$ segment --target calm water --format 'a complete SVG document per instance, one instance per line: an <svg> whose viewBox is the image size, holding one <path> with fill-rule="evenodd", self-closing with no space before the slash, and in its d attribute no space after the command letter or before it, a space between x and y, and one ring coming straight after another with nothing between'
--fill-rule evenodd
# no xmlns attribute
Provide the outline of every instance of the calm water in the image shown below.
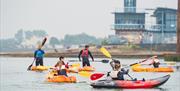
<svg viewBox="0 0 180 91"><path fill-rule="evenodd" d="M1 57L0 60L0 91L86 91L84 90L89 91L145 91L143 90L150 91L180 91L180 71L178 70L177 69L174 73L170 73L171 75L171 77L165 84L158 88L148 89L95 89L90 86L90 80L91 79L82 77L77 74L70 74L68 75L73 75L77 77L78 83L49 83L45 81L45 77L48 72L49 71L41 72L34 72L25 70L27 69L27 68L31 63L33 59L31 58L19 58L5 57ZM168 73L140 73L130 72L130 75L137 78L138 79L147 78L149 79L159 77L164 75ZM110 67L109 64L107 64L99 62L92 62L94 63L90 63L96 68L96 72L104 72L109 71ZM47 58L44 60L44 64L48 66L51 66L55 64L58 59L56 58ZM123 64L128 64L136 62L142 59L120 59ZM68 58L65 60L75 60L72 58ZM163 61L162 58L161 61Z"/></svg>

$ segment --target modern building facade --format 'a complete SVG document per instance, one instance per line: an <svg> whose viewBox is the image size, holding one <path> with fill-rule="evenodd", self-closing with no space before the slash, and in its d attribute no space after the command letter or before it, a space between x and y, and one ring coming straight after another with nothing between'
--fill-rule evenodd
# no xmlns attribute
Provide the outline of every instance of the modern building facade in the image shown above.
<svg viewBox="0 0 180 91"><path fill-rule="evenodd" d="M115 30L115 35L123 39L127 39L127 42L130 42L134 44L138 44L142 43L147 44L152 44L171 43L176 43L176 39L177 23L177 9L165 8L160 7L154 10L153 15L150 17L154 17L156 21L156 23L146 24L146 18L148 17L144 16L147 14L144 12L137 12L136 7L136 0L124 0L124 11L122 12L117 11L113 12L115 18L114 19L113 30Z"/></svg>
<svg viewBox="0 0 180 91"><path fill-rule="evenodd" d="M176 43L176 39L177 23L177 11L176 9L164 8L163 8L160 7L155 10L153 15L156 19L156 24L152 25L151 28L147 29L146 28L146 32L144 32L144 43L157 43L155 44L164 43ZM147 40L150 39L152 40Z"/></svg>
<svg viewBox="0 0 180 91"><path fill-rule="evenodd" d="M115 18L113 28L115 31L115 35L116 35L122 38L126 38L128 41L129 42L133 43L137 44L135 43L140 43L141 39L142 32L145 31L145 13L143 12L138 12L137 14L136 9L136 0L124 0L124 12L120 12L116 11L113 13Z"/></svg>
<svg viewBox="0 0 180 91"><path fill-rule="evenodd" d="M124 0L124 12L126 12L126 13L130 12L133 13L131 12L135 13L136 11L136 0Z"/></svg>

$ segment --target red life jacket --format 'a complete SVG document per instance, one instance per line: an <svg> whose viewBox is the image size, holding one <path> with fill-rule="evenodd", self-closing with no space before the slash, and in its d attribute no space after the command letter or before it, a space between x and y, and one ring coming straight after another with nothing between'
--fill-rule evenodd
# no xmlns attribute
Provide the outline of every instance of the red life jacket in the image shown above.
<svg viewBox="0 0 180 91"><path fill-rule="evenodd" d="M89 50L83 49L82 52L81 56L84 57L88 57L89 56L88 51Z"/></svg>

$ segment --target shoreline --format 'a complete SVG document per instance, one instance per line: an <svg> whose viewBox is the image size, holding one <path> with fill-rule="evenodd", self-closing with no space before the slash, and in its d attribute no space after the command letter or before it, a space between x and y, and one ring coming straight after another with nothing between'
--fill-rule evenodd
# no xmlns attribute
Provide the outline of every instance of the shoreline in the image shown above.
<svg viewBox="0 0 180 91"><path fill-rule="evenodd" d="M134 52L114 52L110 51L110 55L111 53L112 57L117 58L145 58L156 55L159 57L163 57L167 55L180 55L180 54L178 54L175 52L142 52L138 51ZM31 52L8 52L4 53L0 53L0 57L33 57L33 53ZM74 52L63 52L59 53L53 52L47 52L45 55L45 57L57 57L61 56L68 57L78 57L78 53L80 53L76 51ZM107 57L100 52L98 51L94 52L93 50L92 55L96 58L102 58Z"/></svg>

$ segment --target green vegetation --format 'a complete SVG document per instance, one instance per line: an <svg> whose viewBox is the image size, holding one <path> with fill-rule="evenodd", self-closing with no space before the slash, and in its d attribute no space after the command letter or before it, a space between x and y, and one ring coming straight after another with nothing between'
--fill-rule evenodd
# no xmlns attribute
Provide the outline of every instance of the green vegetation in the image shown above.
<svg viewBox="0 0 180 91"><path fill-rule="evenodd" d="M165 61L171 61L180 62L180 55L165 55L164 58Z"/></svg>

